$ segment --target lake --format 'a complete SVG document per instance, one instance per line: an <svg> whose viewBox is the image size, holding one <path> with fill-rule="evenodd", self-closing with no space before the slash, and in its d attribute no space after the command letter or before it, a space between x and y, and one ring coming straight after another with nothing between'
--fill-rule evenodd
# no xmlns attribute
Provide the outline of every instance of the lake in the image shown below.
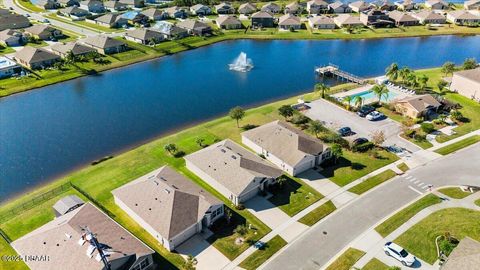
<svg viewBox="0 0 480 270"><path fill-rule="evenodd" d="M295 41L257 41L247 40L229 41L103 73L97 76L89 76L0 99L0 201L16 194L102 157L116 153L188 125L224 114L233 106L249 107L305 92L311 90L316 80L313 70L315 66L332 62L347 71L365 77L381 75L387 66L394 61L412 68L424 68L442 65L446 61L461 63L465 58L474 57L480 59L480 36L443 36L439 37L365 40ZM230 71L227 66L243 51L252 59L255 66L249 74Z"/></svg>

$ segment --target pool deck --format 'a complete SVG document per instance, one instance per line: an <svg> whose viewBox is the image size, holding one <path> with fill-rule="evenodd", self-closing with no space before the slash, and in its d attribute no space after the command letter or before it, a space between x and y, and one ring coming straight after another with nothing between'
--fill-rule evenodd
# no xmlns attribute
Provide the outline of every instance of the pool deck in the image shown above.
<svg viewBox="0 0 480 270"><path fill-rule="evenodd" d="M332 95L334 97L340 100L347 96L349 96L357 94L368 91L372 89L374 85L371 84L367 84L351 90L339 93ZM389 86L387 86L388 90L391 92L395 93L396 95L393 99L389 100L389 103L393 101L394 100L401 99L406 97L413 96L412 95L399 91ZM369 98L364 101L364 104L369 104L377 101L377 98Z"/></svg>

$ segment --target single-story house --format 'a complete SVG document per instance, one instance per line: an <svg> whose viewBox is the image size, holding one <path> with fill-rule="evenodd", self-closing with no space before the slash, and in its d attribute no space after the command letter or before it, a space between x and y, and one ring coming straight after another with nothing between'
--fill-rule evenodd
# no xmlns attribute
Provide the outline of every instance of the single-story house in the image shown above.
<svg viewBox="0 0 480 270"><path fill-rule="evenodd" d="M116 0L108 0L110 1L105 1L104 4L105 9L111 12L113 12L124 11L128 9L128 5L126 5L126 4Z"/></svg>
<svg viewBox="0 0 480 270"><path fill-rule="evenodd" d="M137 25L141 25L145 27L149 26L149 21L150 19L139 11L129 11L118 15L127 20L129 24L134 25L139 24Z"/></svg>
<svg viewBox="0 0 480 270"><path fill-rule="evenodd" d="M56 0L56 3L57 1L59 7L63 7L78 6L80 1L78 0Z"/></svg>
<svg viewBox="0 0 480 270"><path fill-rule="evenodd" d="M331 152L327 145L284 122L280 121L275 121L269 123L242 133L242 143L261 155L265 156L265 158L289 174L295 176L307 170L315 167L331 157Z"/></svg>
<svg viewBox="0 0 480 270"><path fill-rule="evenodd" d="M273 2L269 2L262 6L260 10L263 11L268 12L273 14L280 13L282 9L279 5Z"/></svg>
<svg viewBox="0 0 480 270"><path fill-rule="evenodd" d="M101 16L94 19L95 24L105 27L112 28L120 28L128 24L128 19L122 17L121 14L112 13L108 13L106 14Z"/></svg>
<svg viewBox="0 0 480 270"><path fill-rule="evenodd" d="M176 23L178 27L183 28L187 30L189 34L193 35L202 36L209 35L212 33L212 29L208 24L198 21L190 19Z"/></svg>
<svg viewBox="0 0 480 270"><path fill-rule="evenodd" d="M480 10L480 0L469 0L464 2L464 8L467 10Z"/></svg>
<svg viewBox="0 0 480 270"><path fill-rule="evenodd" d="M243 14L246 15L251 14L257 11L257 9L255 5L251 3L247 2L248 3L241 4L238 9L239 14Z"/></svg>
<svg viewBox="0 0 480 270"><path fill-rule="evenodd" d="M48 25L40 24L36 24L32 26L25 29L25 33L38 39L45 40L57 39L58 38L63 37L63 34L61 30L52 27Z"/></svg>
<svg viewBox="0 0 480 270"><path fill-rule="evenodd" d="M416 3L411 0L404 0L400 1L394 2L398 10L406 11L410 11L414 9L416 9Z"/></svg>
<svg viewBox="0 0 480 270"><path fill-rule="evenodd" d="M447 21L460 25L467 25L471 24L480 23L480 16L474 14L468 11L462 10L456 10L447 13Z"/></svg>
<svg viewBox="0 0 480 270"><path fill-rule="evenodd" d="M157 21L161 20L168 19L168 14L159 9L154 8L151 8L144 10L140 13L146 16L151 20L153 21Z"/></svg>
<svg viewBox="0 0 480 270"><path fill-rule="evenodd" d="M278 25L280 29L286 30L293 29L297 30L302 28L302 23L300 17L296 16L292 14L286 14L282 16L279 19Z"/></svg>
<svg viewBox="0 0 480 270"><path fill-rule="evenodd" d="M235 13L235 9L231 4L223 2L217 5L215 5L215 10L217 14L233 14Z"/></svg>
<svg viewBox="0 0 480 270"><path fill-rule="evenodd" d="M83 9L87 10L92 13L103 13L105 12L105 8L103 2L98 0L83 0L85 1L81 1L79 7Z"/></svg>
<svg viewBox="0 0 480 270"><path fill-rule="evenodd" d="M325 16L318 16L318 15L311 18L309 18L309 23L310 27L317 29L333 29L337 26L336 25L333 19L329 17Z"/></svg>
<svg viewBox="0 0 480 270"><path fill-rule="evenodd" d="M303 11L304 7L302 6L297 2L293 2L286 5L284 10L285 14L301 14Z"/></svg>
<svg viewBox="0 0 480 270"><path fill-rule="evenodd" d="M441 104L433 96L429 94L424 94L426 95L421 95L408 97L396 100L393 103L395 110L405 116L412 118L417 118L427 116L433 112L437 111Z"/></svg>
<svg viewBox="0 0 480 270"><path fill-rule="evenodd" d="M446 22L446 17L441 14L435 12L431 10L424 10L414 13L410 14L417 19L418 19L421 24L445 24Z"/></svg>
<svg viewBox="0 0 480 270"><path fill-rule="evenodd" d="M208 6L201 4L197 4L190 7L190 11L192 14L199 15L208 15L212 13L212 9Z"/></svg>
<svg viewBox="0 0 480 270"><path fill-rule="evenodd" d="M22 67L14 61L9 58L4 56L0 56L0 78L5 78L10 77L14 74L18 74L22 71Z"/></svg>
<svg viewBox="0 0 480 270"><path fill-rule="evenodd" d="M273 27L274 25L274 16L271 14L267 12L261 11L259 11L251 15L251 22L252 26L257 27Z"/></svg>
<svg viewBox="0 0 480 270"><path fill-rule="evenodd" d="M76 6L69 6L58 11L62 16L69 17L73 20L83 20L87 17L86 16L90 15L90 12L86 10L80 8Z"/></svg>
<svg viewBox="0 0 480 270"><path fill-rule="evenodd" d="M73 53L73 55L77 56L86 55L93 52L97 51L93 48L89 47L76 42L70 42L64 44L62 43L56 44L51 47L52 52L62 57L66 57L69 53Z"/></svg>
<svg viewBox="0 0 480 270"><path fill-rule="evenodd" d="M335 17L334 16L334 21L337 26L341 28L342 27L362 27L364 26L362 22L360 21L359 16L354 16L350 14L341 14Z"/></svg>
<svg viewBox="0 0 480 270"><path fill-rule="evenodd" d="M23 34L22 32L16 30L6 29L7 30L0 31L0 43L1 45L10 47L24 45L22 44L26 43L27 39Z"/></svg>
<svg viewBox="0 0 480 270"><path fill-rule="evenodd" d="M100 247L107 261L117 269L140 269L151 270L156 269L152 257L154 251L96 207L89 202L72 211L51 221L11 243L12 248L20 255L27 256L34 254L45 254L49 260L26 260L25 262L29 268L33 270L56 269L97 269L105 269L102 257L96 247Z"/></svg>
<svg viewBox="0 0 480 270"><path fill-rule="evenodd" d="M86 38L83 42L84 44L93 48L97 50L97 52L104 55L117 53L125 51L129 48L128 47L125 43L120 40L105 36L101 35L97 35L99 36L94 36Z"/></svg>
<svg viewBox="0 0 480 270"><path fill-rule="evenodd" d="M14 58L15 61L22 65L32 69L37 69L49 67L53 65L53 64L61 59L60 56L57 55L42 48L35 48L30 46L26 46L21 50L16 52Z"/></svg>
<svg viewBox="0 0 480 270"><path fill-rule="evenodd" d="M211 226L215 221L224 216L224 204L212 195L182 175L167 166L165 166L152 172L122 186L112 191L115 203L143 228L168 250L173 251L181 244L196 234L202 231L203 228Z"/></svg>
<svg viewBox="0 0 480 270"><path fill-rule="evenodd" d="M366 2L364 1L359 0L361 1L356 1L349 4L349 6L353 12L357 12L358 13L363 12L372 8L373 7Z"/></svg>
<svg viewBox="0 0 480 270"><path fill-rule="evenodd" d="M375 8L384 11L391 11L396 10L397 6L389 1L387 0L379 0L371 3Z"/></svg>
<svg viewBox="0 0 480 270"><path fill-rule="evenodd" d="M171 18L184 18L188 17L187 11L183 8L176 6L172 6L174 7L165 8L163 11Z"/></svg>
<svg viewBox="0 0 480 270"><path fill-rule="evenodd" d="M84 204L84 201L77 196L75 195L69 195L62 198L56 202L53 206L54 213L56 217L59 217L64 215L76 209Z"/></svg>
<svg viewBox="0 0 480 270"><path fill-rule="evenodd" d="M307 10L309 14L318 14L325 13L329 10L328 3L322 0L312 0L307 2Z"/></svg>
<svg viewBox="0 0 480 270"><path fill-rule="evenodd" d="M56 9L60 7L59 3L55 0L39 0L34 4L46 10Z"/></svg>
<svg viewBox="0 0 480 270"><path fill-rule="evenodd" d="M242 22L235 16L231 15L221 15L215 20L217 25L220 29L241 29L243 26Z"/></svg>
<svg viewBox="0 0 480 270"><path fill-rule="evenodd" d="M460 71L458 72L454 72L450 86L450 90L457 92L462 95L466 97L480 102L480 68L476 68L476 69Z"/></svg>
<svg viewBox="0 0 480 270"><path fill-rule="evenodd" d="M440 269L443 270L470 270L478 268L478 265L480 265L480 242L477 241L467 236L468 237L463 238L450 254L445 262Z"/></svg>
<svg viewBox="0 0 480 270"><path fill-rule="evenodd" d="M132 41L141 44L150 44L151 42L156 43L163 41L166 37L161 33L157 31L152 30L145 28L137 28L133 30L131 30L126 32L125 37L126 40Z"/></svg>
<svg viewBox="0 0 480 270"><path fill-rule="evenodd" d="M352 12L352 9L347 4L340 1L337 1L328 5L329 11L332 13L348 13Z"/></svg>
<svg viewBox="0 0 480 270"><path fill-rule="evenodd" d="M435 10L443 10L448 9L448 4L446 1L440 0L426 0L425 3L425 7Z"/></svg>
<svg viewBox="0 0 480 270"><path fill-rule="evenodd" d="M174 40L176 39L180 39L188 36L188 31L185 29L179 27L169 22L163 21L159 22L158 22L151 28L157 31L158 31L164 35L166 39Z"/></svg>
<svg viewBox="0 0 480 270"><path fill-rule="evenodd" d="M248 200L264 190L269 186L275 183L277 178L282 175L282 171L257 155L249 151L232 141L227 139L200 150L185 157L186 167L227 198L234 204L238 205Z"/></svg>
<svg viewBox="0 0 480 270"><path fill-rule="evenodd" d="M390 20L394 21L394 22L396 26L411 26L418 25L419 23L419 19L416 18L409 14L399 11L393 11L389 13Z"/></svg>
<svg viewBox="0 0 480 270"><path fill-rule="evenodd" d="M118 0L122 3L125 4L131 8L141 8L145 7L145 1L143 0Z"/></svg>
<svg viewBox="0 0 480 270"><path fill-rule="evenodd" d="M19 29L28 27L31 25L30 22L27 17L23 16L24 15L12 14L9 13L7 14L0 15L0 31L2 31L8 29Z"/></svg>
<svg viewBox="0 0 480 270"><path fill-rule="evenodd" d="M366 26L380 27L393 26L394 24L390 19L390 18L386 11L372 9L365 12L360 13L360 21Z"/></svg>

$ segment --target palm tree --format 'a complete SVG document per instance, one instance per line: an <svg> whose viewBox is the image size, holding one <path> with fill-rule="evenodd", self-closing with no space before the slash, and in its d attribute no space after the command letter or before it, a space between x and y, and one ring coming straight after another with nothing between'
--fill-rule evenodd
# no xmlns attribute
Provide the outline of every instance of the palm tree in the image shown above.
<svg viewBox="0 0 480 270"><path fill-rule="evenodd" d="M417 80L417 75L416 77L415 73L412 72L408 74L406 80L407 85L411 86L412 87L416 87L418 83Z"/></svg>
<svg viewBox="0 0 480 270"><path fill-rule="evenodd" d="M393 63L388 67L387 67L386 71L386 75L389 79L394 81L398 79L399 73L399 68L397 64L398 63Z"/></svg>
<svg viewBox="0 0 480 270"><path fill-rule="evenodd" d="M455 64L453 62L449 62L449 61L444 63L441 70L445 75L446 77L448 74L452 74L455 70Z"/></svg>
<svg viewBox="0 0 480 270"><path fill-rule="evenodd" d="M403 68L399 70L399 74L403 81L405 81L408 76L408 74L412 73L412 70L407 67L403 67Z"/></svg>
<svg viewBox="0 0 480 270"><path fill-rule="evenodd" d="M164 149L172 155L174 155L178 150L177 146L175 144L171 143L170 144L166 144L164 147Z"/></svg>
<svg viewBox="0 0 480 270"><path fill-rule="evenodd" d="M352 96L346 96L342 99L344 100L342 101L347 103L346 109L347 107L347 110L350 110L350 105L353 99Z"/></svg>
<svg viewBox="0 0 480 270"><path fill-rule="evenodd" d="M323 127L323 125L319 122L321 121L316 120L314 122L313 120L310 124L309 130L313 133L314 133L317 138L318 138L318 134L322 131Z"/></svg>
<svg viewBox="0 0 480 270"><path fill-rule="evenodd" d="M328 92L330 90L329 87L322 83L320 83L315 85L315 92L321 91L319 92L321 92L321 97L324 98L325 98L325 92Z"/></svg>
<svg viewBox="0 0 480 270"><path fill-rule="evenodd" d="M354 103L357 108L360 108L363 104L364 101L363 97L359 96L356 96L354 99Z"/></svg>
<svg viewBox="0 0 480 270"><path fill-rule="evenodd" d="M424 73L419 79L419 80L421 87L422 91L425 88L429 79Z"/></svg>
<svg viewBox="0 0 480 270"><path fill-rule="evenodd" d="M334 158L335 165L337 163L339 158L343 156L343 152L341 146L338 144L333 144L331 147L331 153Z"/></svg>
<svg viewBox="0 0 480 270"><path fill-rule="evenodd" d="M383 84L380 85L376 84L372 89L372 90L377 98L378 98L379 103L381 103L382 96L383 98L384 96L386 100L388 97L389 91L387 87Z"/></svg>

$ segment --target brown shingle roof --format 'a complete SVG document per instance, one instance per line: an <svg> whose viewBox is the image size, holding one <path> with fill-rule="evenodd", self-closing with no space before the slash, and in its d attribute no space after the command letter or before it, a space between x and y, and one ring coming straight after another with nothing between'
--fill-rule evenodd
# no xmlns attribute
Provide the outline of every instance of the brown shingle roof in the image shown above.
<svg viewBox="0 0 480 270"><path fill-rule="evenodd" d="M470 70L467 70L456 72L453 74L455 75L463 77L479 83L480 83L480 67L478 67L478 68Z"/></svg>
<svg viewBox="0 0 480 270"><path fill-rule="evenodd" d="M57 59L61 59L60 58L59 56L41 48L35 48L30 46L26 46L21 50L16 52L15 54L15 58L27 63L32 64L45 61Z"/></svg>
<svg viewBox="0 0 480 270"><path fill-rule="evenodd" d="M94 36L86 38L84 41L85 44L93 46L93 47L105 49L106 48L115 47L125 45L125 43L119 40L109 37L100 35L98 36Z"/></svg>
<svg viewBox="0 0 480 270"><path fill-rule="evenodd" d="M410 105L418 112L422 112L429 108L430 107L438 107L441 105L433 96L429 94L424 94L426 95L423 95L408 97L395 101L395 103L406 103Z"/></svg>
<svg viewBox="0 0 480 270"><path fill-rule="evenodd" d="M477 269L480 265L480 243L468 237L461 240L458 246L453 250L449 256L447 261L441 268L441 270L470 270Z"/></svg>
<svg viewBox="0 0 480 270"><path fill-rule="evenodd" d="M70 52L71 50L74 55L80 55L95 51L96 50L92 48L75 42L69 42L71 43L61 44L61 43L53 45L51 48L52 50L58 52L62 54L66 54Z"/></svg>

